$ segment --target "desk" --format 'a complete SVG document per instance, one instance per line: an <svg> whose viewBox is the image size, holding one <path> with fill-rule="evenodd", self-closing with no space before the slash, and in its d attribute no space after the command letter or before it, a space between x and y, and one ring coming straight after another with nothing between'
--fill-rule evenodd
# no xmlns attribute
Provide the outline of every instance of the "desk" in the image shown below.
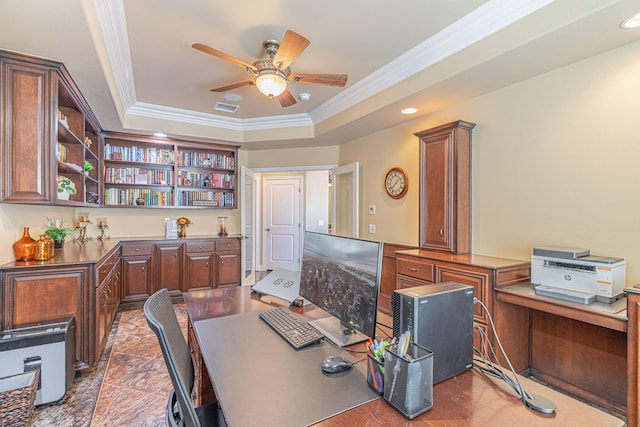
<svg viewBox="0 0 640 427"><path fill-rule="evenodd" d="M518 363L519 372L524 372L564 391L571 393L620 415L625 415L627 407L627 315L625 298L611 304L593 303L588 305L536 295L530 282L496 288L495 298L496 324L511 326L511 338L518 341L517 346L526 357L524 364ZM512 355L512 363L518 356Z"/></svg>
<svg viewBox="0 0 640 427"><path fill-rule="evenodd" d="M517 423L520 427L533 426L624 426L623 421L569 397L525 378L521 378L524 387L528 392L543 396L553 401L557 407L557 413L551 416L533 412L524 406L509 387L501 381L486 376L474 369L464 374L434 385L434 405L432 409L413 420L409 421L382 399L375 400L320 422L319 426L334 426L357 425L362 426L395 425L449 425L462 426L471 425L512 426ZM200 320L250 312L256 312L280 304L270 298L251 294L250 289L242 287L184 293L184 298L190 323ZM314 319L322 316L321 310L312 306L302 309L294 309L304 315ZM222 403L231 391L216 389ZM295 375L291 375L291 387L296 387ZM242 402L247 406L247 410L251 412L251 402ZM291 420L291 425L297 425L295 420ZM273 339L281 339L274 335ZM362 387L368 387L365 382ZM209 363L216 363L210 359Z"/></svg>

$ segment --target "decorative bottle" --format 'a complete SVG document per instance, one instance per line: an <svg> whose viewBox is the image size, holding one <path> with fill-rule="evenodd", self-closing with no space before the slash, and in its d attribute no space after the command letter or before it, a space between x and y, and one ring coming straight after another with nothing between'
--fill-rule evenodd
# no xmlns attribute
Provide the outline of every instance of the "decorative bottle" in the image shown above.
<svg viewBox="0 0 640 427"><path fill-rule="evenodd" d="M48 259L53 258L55 255L55 250L54 243L53 239L50 236L46 235L45 236L45 240L47 241Z"/></svg>
<svg viewBox="0 0 640 427"><path fill-rule="evenodd" d="M35 243L35 255L34 259L38 261L44 261L48 259L48 245L44 235L40 235L38 240Z"/></svg>
<svg viewBox="0 0 640 427"><path fill-rule="evenodd" d="M23 235L18 241L14 243L13 248L16 261L29 261L34 260L35 256L36 249L35 240L30 237L29 231L29 227L24 227L23 231Z"/></svg>

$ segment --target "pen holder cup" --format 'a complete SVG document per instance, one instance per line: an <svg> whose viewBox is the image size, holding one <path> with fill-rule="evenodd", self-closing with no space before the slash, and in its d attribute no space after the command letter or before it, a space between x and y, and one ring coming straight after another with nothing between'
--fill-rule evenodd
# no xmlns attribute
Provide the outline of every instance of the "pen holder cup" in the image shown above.
<svg viewBox="0 0 640 427"><path fill-rule="evenodd" d="M370 355L368 355L367 381L370 387L380 395L383 395L384 391L384 364L376 359Z"/></svg>
<svg viewBox="0 0 640 427"><path fill-rule="evenodd" d="M405 355L399 356L396 349L385 351L384 398L388 403L402 413L406 418L411 419L431 409L433 405L433 352L417 344L410 342Z"/></svg>

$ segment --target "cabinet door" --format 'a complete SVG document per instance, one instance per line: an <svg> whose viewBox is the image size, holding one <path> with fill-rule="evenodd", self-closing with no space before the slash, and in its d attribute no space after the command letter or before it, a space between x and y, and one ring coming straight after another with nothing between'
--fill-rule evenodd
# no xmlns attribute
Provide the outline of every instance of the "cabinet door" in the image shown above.
<svg viewBox="0 0 640 427"><path fill-rule="evenodd" d="M213 253L187 253L185 257L186 262L185 269L185 290L188 291L200 289L209 289L215 287L215 266Z"/></svg>
<svg viewBox="0 0 640 427"><path fill-rule="evenodd" d="M109 287L111 276L97 288L96 303L96 358L98 358L105 346L109 335L111 322L110 307L110 291Z"/></svg>
<svg viewBox="0 0 640 427"><path fill-rule="evenodd" d="M180 294L183 290L182 282L183 274L182 268L183 264L184 250L182 243L172 243L170 244L161 244L155 245L154 254L154 287L153 292L163 288L167 288L170 294Z"/></svg>
<svg viewBox="0 0 640 427"><path fill-rule="evenodd" d="M0 156L3 171L0 175L0 201L12 203L53 203L53 184L54 178L52 157L52 128L51 107L53 103L52 96L52 70L35 66L25 66L8 60L2 62L1 82L2 88L6 91L0 100L0 109L3 113L2 122L6 124L0 126L2 144Z"/></svg>
<svg viewBox="0 0 640 427"><path fill-rule="evenodd" d="M240 274L239 270L240 266L240 253L218 253L216 256L217 261L216 265L217 273L217 287L236 286L240 285Z"/></svg>
<svg viewBox="0 0 640 427"><path fill-rule="evenodd" d="M152 294L151 285L151 256L144 257L124 257L122 260L122 287L123 291L122 298L122 302L146 300Z"/></svg>
<svg viewBox="0 0 640 427"><path fill-rule="evenodd" d="M470 221L471 131L476 124L458 121L415 134L420 137L420 246L425 249L456 253L468 253L470 249Z"/></svg>
<svg viewBox="0 0 640 427"><path fill-rule="evenodd" d="M491 297L492 284L490 280L488 272L483 272L469 271L448 267L436 266L438 283L451 281L474 287L474 296L484 303L488 310L492 310L493 303ZM487 324L489 321L485 312L479 304L474 304L474 320Z"/></svg>

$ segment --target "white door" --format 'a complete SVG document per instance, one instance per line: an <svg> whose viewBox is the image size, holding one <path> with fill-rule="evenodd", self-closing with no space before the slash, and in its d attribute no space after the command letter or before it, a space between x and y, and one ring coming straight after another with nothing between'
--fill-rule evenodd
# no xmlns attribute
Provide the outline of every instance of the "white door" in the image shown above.
<svg viewBox="0 0 640 427"><path fill-rule="evenodd" d="M241 204L242 242L242 263L243 285L253 285L255 281L256 253L255 236L256 220L256 181L255 174L244 166L241 166L241 182L242 200Z"/></svg>
<svg viewBox="0 0 640 427"><path fill-rule="evenodd" d="M331 233L341 236L359 238L359 162L338 167L330 170L332 186L332 216Z"/></svg>
<svg viewBox="0 0 640 427"><path fill-rule="evenodd" d="M299 271L301 257L300 252L301 226L300 222L301 214L301 189L302 177L288 176L284 177L264 177L264 225L265 263L267 271L277 268L283 268L294 271Z"/></svg>

